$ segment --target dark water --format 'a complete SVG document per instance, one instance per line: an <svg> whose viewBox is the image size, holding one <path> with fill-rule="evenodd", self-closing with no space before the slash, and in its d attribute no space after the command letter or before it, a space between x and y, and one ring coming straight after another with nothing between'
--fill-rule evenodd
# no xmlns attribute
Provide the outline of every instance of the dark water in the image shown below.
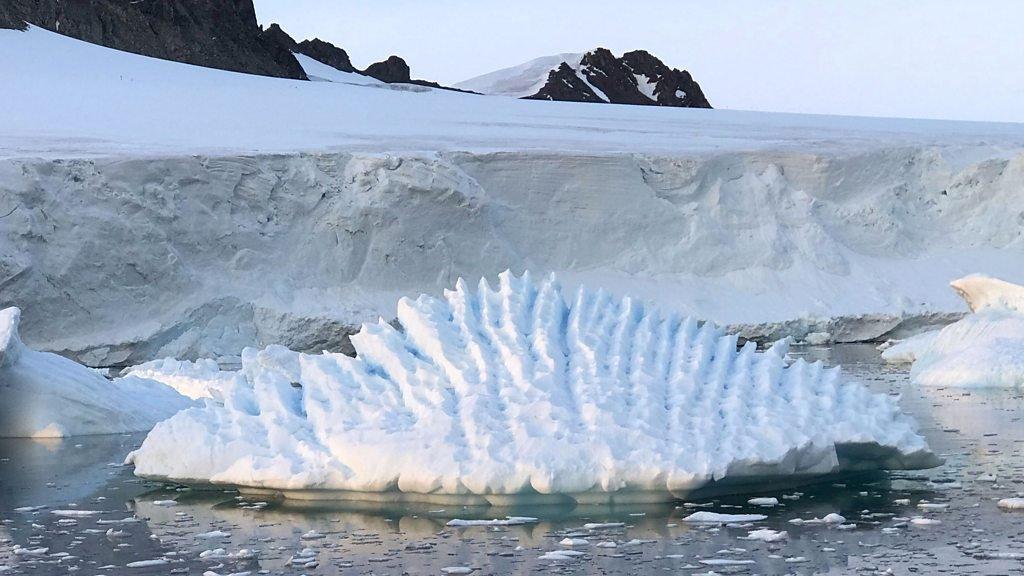
<svg viewBox="0 0 1024 576"><path fill-rule="evenodd" d="M480 517L482 510L434 507L353 509L292 506L241 499L236 493L178 490L140 481L119 463L142 439L141 435L79 438L60 442L0 441L0 574L138 575L167 574L442 574L444 568L466 567L478 574L708 574L970 574L1024 574L1024 513L1000 512L995 500L1024 492L1024 427L1020 418L1024 404L1020 391L921 389L907 383L906 371L882 365L870 346L841 346L830 349L807 349L796 353L847 366L847 372L880 392L902 395L900 404L917 418L933 449L948 461L935 470L861 478L804 489L763 494L780 498L780 506L762 509L745 503L751 495L700 502L704 509L727 513L764 513L769 519L746 527L691 526L679 520L696 509L685 505L627 508L514 510L517 514L540 517L540 522L523 526L450 528L444 525L452 517ZM822 517L834 511L847 518L847 525L794 525L790 519ZM756 527L789 532L786 539L773 543L742 539ZM565 560L539 559L554 550L579 550L584 555ZM590 545L571 549L558 543L566 537L586 539ZM623 523L621 527L587 530L584 523ZM95 511L90 515L62 516L60 510ZM909 520L918 516L938 522L922 526ZM200 554L222 547L223 554ZM129 566L149 560L159 564ZM939 504L925 510L919 504Z"/></svg>

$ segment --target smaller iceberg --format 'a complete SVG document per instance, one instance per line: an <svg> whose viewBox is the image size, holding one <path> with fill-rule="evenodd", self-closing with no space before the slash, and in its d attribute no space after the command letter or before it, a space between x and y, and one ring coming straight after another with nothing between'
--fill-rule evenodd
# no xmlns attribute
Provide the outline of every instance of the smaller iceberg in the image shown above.
<svg viewBox="0 0 1024 576"><path fill-rule="evenodd" d="M700 492L742 492L772 484L799 484L850 471L931 467L940 463L892 398L843 379L839 370L788 358L785 342L761 353L711 324L654 310L635 300L583 288L567 294L553 276L539 283L505 272L494 289L483 279L475 291L461 280L441 298L402 299L398 305L399 330L385 322L366 325L351 339L358 356L300 354L278 346L243 351L241 371L218 384L218 396L158 424L129 459L139 476L187 483L233 485L245 491L279 493L291 498L440 502L479 504L662 502Z"/></svg>
<svg viewBox="0 0 1024 576"><path fill-rule="evenodd" d="M186 397L196 400L215 397L221 384L227 382L233 378L236 373L228 371L222 371L217 361L210 359L200 359L194 362L166 358L148 362L131 367L123 372L123 376L133 376L158 382L167 385Z"/></svg>
<svg viewBox="0 0 1024 576"><path fill-rule="evenodd" d="M130 377L108 380L95 371L58 355L31 350L21 342L18 332L20 313L18 307L0 310L0 425L0 437L58 437L145 431L182 409L194 405L192 401L163 384L136 377Z"/></svg>
<svg viewBox="0 0 1024 576"><path fill-rule="evenodd" d="M927 332L894 345L883 352L883 358L890 362L912 362L911 379L918 384L928 386L973 387L1024 387L1024 287L986 276L974 275L956 280L950 284L964 299L972 313L940 330Z"/></svg>

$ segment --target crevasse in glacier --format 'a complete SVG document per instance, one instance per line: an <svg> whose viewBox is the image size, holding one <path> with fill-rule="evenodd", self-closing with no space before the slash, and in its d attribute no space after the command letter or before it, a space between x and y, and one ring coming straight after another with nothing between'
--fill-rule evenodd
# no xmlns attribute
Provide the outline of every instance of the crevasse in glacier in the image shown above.
<svg viewBox="0 0 1024 576"><path fill-rule="evenodd" d="M164 385L147 379L131 377L108 380L95 371L55 354L36 351L26 347L19 338L20 309L11 307L0 311L0 437L57 437L142 431L148 430L157 422L192 404L190 400Z"/></svg>
<svg viewBox="0 0 1024 576"><path fill-rule="evenodd" d="M441 298L402 299L397 306L401 330L383 322L364 326L352 340L358 356L299 354L277 346L243 352L241 372L219 384L217 397L158 424L129 460L142 477L280 491L292 497L435 500L451 496L493 504L524 500L589 502L665 500L700 489L742 490L744 485L775 479L804 480L847 470L929 467L938 461L892 399L842 379L840 371L798 360L788 364L785 342L759 353L752 343L737 349L737 339L711 324L656 311L635 300L583 288L567 295L553 276L535 284L528 273L519 278L506 271L494 289L484 279L474 291L461 280Z"/></svg>

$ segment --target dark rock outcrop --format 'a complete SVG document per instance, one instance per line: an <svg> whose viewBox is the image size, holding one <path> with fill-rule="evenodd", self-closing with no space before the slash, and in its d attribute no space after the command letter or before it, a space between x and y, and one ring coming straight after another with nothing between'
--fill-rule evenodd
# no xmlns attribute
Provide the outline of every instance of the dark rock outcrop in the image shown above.
<svg viewBox="0 0 1024 576"><path fill-rule="evenodd" d="M273 23L262 32L265 38L282 46L292 52L303 54L320 62L345 72L358 72L353 66L346 51L328 42L316 38L297 42L276 23Z"/></svg>
<svg viewBox="0 0 1024 576"><path fill-rule="evenodd" d="M18 28L24 22L88 42L116 49L163 59L225 70L285 78L306 79L302 68L288 49L266 37L258 27L253 0L3 0L0 4L0 26Z"/></svg>
<svg viewBox="0 0 1024 576"><path fill-rule="evenodd" d="M549 73L546 83L536 94L526 97L532 99L583 102L606 102L622 104L704 108L712 108L699 85L688 72L670 68L657 58L643 50L629 52L618 58L605 48L599 48L584 55L577 67L564 63Z"/></svg>
<svg viewBox="0 0 1024 576"><path fill-rule="evenodd" d="M364 70L364 73L385 83L411 83L410 67L402 58L392 55L384 61L373 63Z"/></svg>
<svg viewBox="0 0 1024 576"><path fill-rule="evenodd" d="M304 40L298 44L295 51L342 71L347 72L357 72L350 59L346 51L328 42L315 38L311 40Z"/></svg>

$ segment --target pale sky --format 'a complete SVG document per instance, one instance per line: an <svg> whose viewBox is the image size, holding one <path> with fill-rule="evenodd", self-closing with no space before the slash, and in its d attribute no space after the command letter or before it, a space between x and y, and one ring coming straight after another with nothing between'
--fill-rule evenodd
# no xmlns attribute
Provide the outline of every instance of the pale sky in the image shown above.
<svg viewBox="0 0 1024 576"><path fill-rule="evenodd" d="M1008 121L1024 122L1024 0L670 0L634 0L625 3L590 0L254 0L261 25L277 21L297 40L318 36L347 50L357 68L396 53L406 59L416 77L448 84L549 54L586 51L603 45L617 54L634 49L647 49L670 66L690 70L716 108L835 114Z"/></svg>

